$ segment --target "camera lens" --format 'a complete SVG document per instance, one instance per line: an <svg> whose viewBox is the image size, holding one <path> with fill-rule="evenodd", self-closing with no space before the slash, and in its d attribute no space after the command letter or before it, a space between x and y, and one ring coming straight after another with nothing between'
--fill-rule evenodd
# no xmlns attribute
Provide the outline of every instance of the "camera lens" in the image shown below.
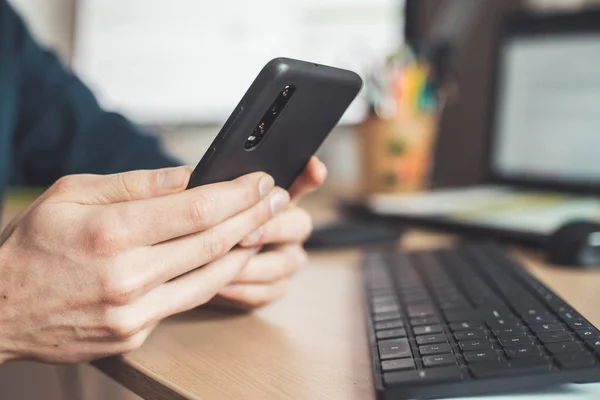
<svg viewBox="0 0 600 400"><path fill-rule="evenodd" d="M263 133L264 135L265 131L266 126L264 122L262 122L258 125L257 130L257 132L262 135Z"/></svg>

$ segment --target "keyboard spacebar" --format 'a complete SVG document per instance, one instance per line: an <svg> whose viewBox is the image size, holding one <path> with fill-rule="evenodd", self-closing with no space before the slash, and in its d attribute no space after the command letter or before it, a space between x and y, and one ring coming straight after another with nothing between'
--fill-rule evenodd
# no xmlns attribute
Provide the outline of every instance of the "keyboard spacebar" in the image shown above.
<svg viewBox="0 0 600 400"><path fill-rule="evenodd" d="M519 360L511 361L511 365L499 362L474 364L470 368L472 374L477 378L483 378L497 376L522 374L549 371L553 365L544 359L525 359L523 360Z"/></svg>

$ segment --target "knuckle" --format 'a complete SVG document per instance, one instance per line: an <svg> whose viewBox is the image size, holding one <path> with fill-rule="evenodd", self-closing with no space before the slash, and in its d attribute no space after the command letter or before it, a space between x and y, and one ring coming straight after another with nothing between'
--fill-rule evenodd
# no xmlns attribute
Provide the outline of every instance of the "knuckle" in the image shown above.
<svg viewBox="0 0 600 400"><path fill-rule="evenodd" d="M215 260L223 256L229 250L229 246L225 237L215 232L207 232L205 239L202 242L202 251L204 256L211 260Z"/></svg>
<svg viewBox="0 0 600 400"><path fill-rule="evenodd" d="M126 173L122 173L117 175L119 184L124 192L130 198L135 199L144 197L145 194L148 189L148 184L142 179L142 174L134 172L130 172Z"/></svg>
<svg viewBox="0 0 600 400"><path fill-rule="evenodd" d="M109 337L114 339L123 340L129 340L135 337L135 335L142 330L142 325L135 321L131 318L127 318L123 313L113 313L108 319L106 326L106 331Z"/></svg>
<svg viewBox="0 0 600 400"><path fill-rule="evenodd" d="M204 194L200 194L191 202L190 209L190 218L195 228L200 229L211 225L212 217L214 211L215 201L211 196Z"/></svg>
<svg viewBox="0 0 600 400"><path fill-rule="evenodd" d="M112 254L118 250L123 241L126 237L126 228L120 223L118 219L111 217L107 215L103 215L102 218L98 218L89 224L87 228L86 237L89 249L94 254L98 254L103 255L108 254Z"/></svg>
<svg viewBox="0 0 600 400"><path fill-rule="evenodd" d="M103 304L114 306L123 306L131 303L136 297L139 285L137 283L135 279L127 279L109 271L110 272L105 273L103 278L101 281L101 300Z"/></svg>
<svg viewBox="0 0 600 400"><path fill-rule="evenodd" d="M55 193L69 193L73 191L77 186L77 175L68 175L60 178L51 186L51 191Z"/></svg>

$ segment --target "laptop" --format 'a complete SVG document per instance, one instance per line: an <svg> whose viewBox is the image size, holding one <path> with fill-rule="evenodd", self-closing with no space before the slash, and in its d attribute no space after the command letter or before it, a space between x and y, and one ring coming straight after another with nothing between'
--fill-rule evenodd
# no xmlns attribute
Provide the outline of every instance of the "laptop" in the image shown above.
<svg viewBox="0 0 600 400"><path fill-rule="evenodd" d="M402 195L375 195L368 200L368 209L375 214L465 234L484 235L496 239L527 244L542 244L548 236L565 223L574 220L600 220L600 10L577 14L555 15L520 15L509 18L503 25L496 44L488 146L486 158L486 179L481 185Z"/></svg>

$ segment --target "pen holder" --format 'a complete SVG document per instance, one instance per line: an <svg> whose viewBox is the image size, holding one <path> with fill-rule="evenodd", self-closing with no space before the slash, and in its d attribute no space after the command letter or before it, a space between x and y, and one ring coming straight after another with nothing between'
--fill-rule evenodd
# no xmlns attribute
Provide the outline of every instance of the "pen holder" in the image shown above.
<svg viewBox="0 0 600 400"><path fill-rule="evenodd" d="M386 119L379 118L374 114L359 125L360 146L362 151L363 192L365 196L381 193L392 193L422 191L428 188L437 132L437 115L432 113L409 113Z"/></svg>

